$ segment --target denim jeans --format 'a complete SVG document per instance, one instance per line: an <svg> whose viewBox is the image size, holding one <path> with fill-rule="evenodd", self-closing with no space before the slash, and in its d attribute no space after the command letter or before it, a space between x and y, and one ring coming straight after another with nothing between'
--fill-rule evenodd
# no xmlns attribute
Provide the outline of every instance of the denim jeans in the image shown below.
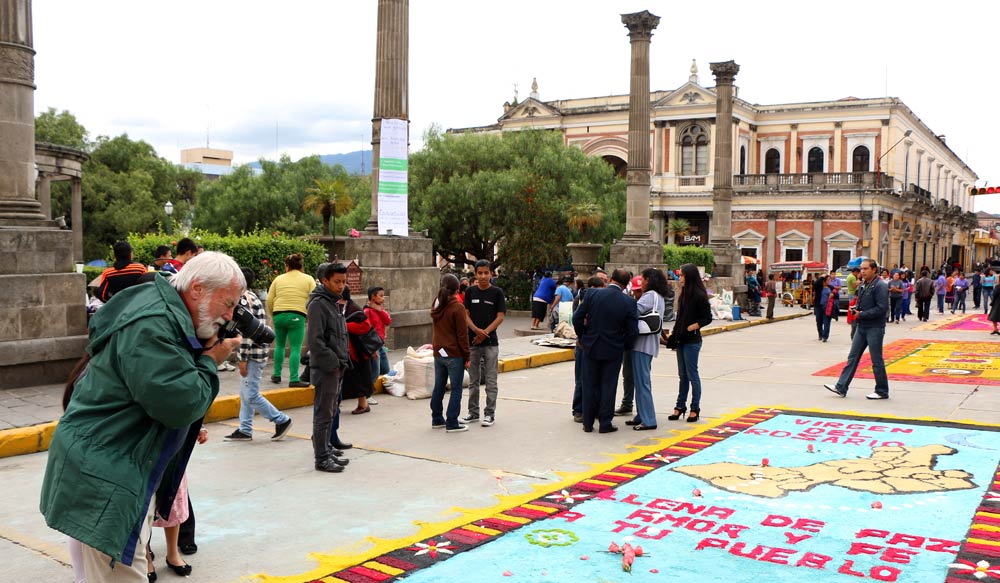
<svg viewBox="0 0 1000 583"><path fill-rule="evenodd" d="M484 416L492 418L495 414L498 392L497 378L498 374L498 359L499 349L497 345L489 346L473 345L469 348L471 353L469 370L470 374L470 382L468 402L468 412L470 416L479 417L480 413L479 397L480 393L480 376L485 372L485 379L486 405L482 412Z"/></svg>
<svg viewBox="0 0 1000 583"><path fill-rule="evenodd" d="M824 314L823 319L822 325L820 330L821 338L825 340L829 338L830 332L831 327L832 317Z"/></svg>
<svg viewBox="0 0 1000 583"><path fill-rule="evenodd" d="M966 312L966 295L964 292L960 294L956 294L954 303L953 307L953 311L961 310L963 314Z"/></svg>
<svg viewBox="0 0 1000 583"><path fill-rule="evenodd" d="M902 304L902 300L901 296L894 296L890 298L890 308L888 321L899 321L901 314Z"/></svg>
<svg viewBox="0 0 1000 583"><path fill-rule="evenodd" d="M939 313L944 313L945 299L945 294L937 294L937 304Z"/></svg>
<svg viewBox="0 0 1000 583"><path fill-rule="evenodd" d="M260 382L264 367L264 362L255 360L247 360L247 376L241 378L240 393L240 431L247 435L252 435L254 411L258 412L263 417L276 424L283 423L288 420L288 416L277 409L260 393Z"/></svg>
<svg viewBox="0 0 1000 583"><path fill-rule="evenodd" d="M448 357L434 356L435 382L430 401L430 405L432 416L432 425L445 424L448 429L454 429L459 427L458 417L461 410L462 385L464 380L464 359L460 357ZM443 401L446 385L450 381L450 396L445 419L442 415Z"/></svg>
<svg viewBox="0 0 1000 583"><path fill-rule="evenodd" d="M988 314L989 310L990 303L992 299L993 287L983 287L982 298L982 303L984 311L984 314Z"/></svg>
<svg viewBox="0 0 1000 583"><path fill-rule="evenodd" d="M902 303L901 315L904 320L906 315L912 315L911 308L911 301L912 295L908 295L903 298Z"/></svg>
<svg viewBox="0 0 1000 583"><path fill-rule="evenodd" d="M816 307L814 310L814 315L816 323L817 332L819 340L824 338L824 331L823 331L825 316L825 312L824 308L820 307Z"/></svg>
<svg viewBox="0 0 1000 583"><path fill-rule="evenodd" d="M880 326L870 327L863 327L859 326L853 339L848 357L847 363L838 380L836 387L839 391L846 393L855 374L863 352L867 347L872 363L872 368L875 379L875 392L888 397L889 389L885 365L882 352L885 328Z"/></svg>
<svg viewBox="0 0 1000 583"><path fill-rule="evenodd" d="M699 341L695 343L683 344L676 350L679 379L678 397L675 408L687 411L687 401L689 386L692 394L690 410L700 412L701 383L698 371L698 359L703 342Z"/></svg>
<svg viewBox="0 0 1000 583"><path fill-rule="evenodd" d="M370 361L372 375L371 373L373 388L377 378L382 375L388 374L391 369L389 365L387 350L385 346L383 345L376 354L373 355Z"/></svg>
<svg viewBox="0 0 1000 583"><path fill-rule="evenodd" d="M638 351L632 350L627 352L630 357L634 385L636 409L637 413L636 418L644 427L657 427L657 422L653 398L651 391L651 371L652 355Z"/></svg>

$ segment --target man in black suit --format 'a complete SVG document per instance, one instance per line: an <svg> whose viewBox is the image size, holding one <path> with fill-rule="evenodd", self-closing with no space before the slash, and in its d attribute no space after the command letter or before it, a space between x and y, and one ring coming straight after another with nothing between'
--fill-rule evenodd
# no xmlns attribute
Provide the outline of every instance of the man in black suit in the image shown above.
<svg viewBox="0 0 1000 583"><path fill-rule="evenodd" d="M617 268L613 273L608 287L590 292L573 315L573 323L583 354L583 395L582 411L584 432L592 432L595 418L599 421L599 433L608 433L618 430L611 423L614 413L614 406L619 375L625 349L631 348L638 335L638 322L636 302L630 295L623 293L629 281L629 272Z"/></svg>

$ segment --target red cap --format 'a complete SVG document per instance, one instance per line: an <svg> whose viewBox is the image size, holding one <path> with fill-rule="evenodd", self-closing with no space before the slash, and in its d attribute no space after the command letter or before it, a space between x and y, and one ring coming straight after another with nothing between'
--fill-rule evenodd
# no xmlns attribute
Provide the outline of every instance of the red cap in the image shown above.
<svg viewBox="0 0 1000 583"><path fill-rule="evenodd" d="M631 281L630 286L631 290L637 290L641 289L642 285L642 276L635 276Z"/></svg>

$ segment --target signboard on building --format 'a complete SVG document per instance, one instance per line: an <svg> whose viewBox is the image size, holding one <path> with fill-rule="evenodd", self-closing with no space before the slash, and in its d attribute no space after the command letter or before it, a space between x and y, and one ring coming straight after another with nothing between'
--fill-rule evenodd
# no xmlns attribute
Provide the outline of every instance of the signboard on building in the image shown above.
<svg viewBox="0 0 1000 583"><path fill-rule="evenodd" d="M352 297L359 298L363 292L362 285L362 269L355 260L337 260L334 262L343 265L347 268L346 280L347 286L350 290Z"/></svg>
<svg viewBox="0 0 1000 583"><path fill-rule="evenodd" d="M381 123L377 202L378 206L378 234L385 235L408 236L408 121L399 119L383 119Z"/></svg>

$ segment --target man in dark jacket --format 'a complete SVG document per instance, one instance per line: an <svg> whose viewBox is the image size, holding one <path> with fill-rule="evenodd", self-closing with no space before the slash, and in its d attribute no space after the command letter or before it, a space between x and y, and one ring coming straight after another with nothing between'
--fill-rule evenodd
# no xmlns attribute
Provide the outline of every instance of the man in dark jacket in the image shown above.
<svg viewBox="0 0 1000 583"><path fill-rule="evenodd" d="M864 350L868 348L872 364L873 373L876 382L874 392L865 397L871 400L888 399L889 389L882 349L889 305L887 284L877 276L877 265L874 260L864 259L861 265L862 285L858 287L856 304L854 308L857 325L857 330L854 336L846 365L835 385L825 384L824 387L842 397L846 397L849 385L853 378Z"/></svg>
<svg viewBox="0 0 1000 583"><path fill-rule="evenodd" d="M83 543L84 565L88 582L146 580L146 549L154 508L168 518L174 495L182 477L203 418L220 388L216 368L239 345L240 337L218 340L219 325L231 317L246 284L235 261L222 253L206 253L190 262L184 272L168 280L157 275L151 283L134 286L117 293L89 322L89 364L76 379L72 397L51 441L39 507L49 526Z"/></svg>
<svg viewBox="0 0 1000 583"><path fill-rule="evenodd" d="M921 272L921 276L914 286L914 294L917 300L918 310L918 320L926 322L929 321L930 307L935 291L935 282L929 276L929 272L925 270Z"/></svg>
<svg viewBox="0 0 1000 583"><path fill-rule="evenodd" d="M573 324L580 341L580 347L584 355L583 368L582 422L584 431L592 432L595 418L600 422L599 433L608 433L618 430L612 423L618 378L625 349L631 348L638 335L638 319L636 301L629 295L622 293L629 282L629 272L617 268L612 275L612 283L607 287L589 292L573 316Z"/></svg>
<svg viewBox="0 0 1000 583"><path fill-rule="evenodd" d="M310 380L315 388L312 443L313 442L315 470L334 473L342 472L348 461L338 456L340 452L330 444L331 432L339 420L339 396L343 374L350 365L350 360L346 322L340 302L346 282L347 269L343 264L331 263L320 266L319 273L320 285L311 293L307 306L307 341L310 358Z"/></svg>

